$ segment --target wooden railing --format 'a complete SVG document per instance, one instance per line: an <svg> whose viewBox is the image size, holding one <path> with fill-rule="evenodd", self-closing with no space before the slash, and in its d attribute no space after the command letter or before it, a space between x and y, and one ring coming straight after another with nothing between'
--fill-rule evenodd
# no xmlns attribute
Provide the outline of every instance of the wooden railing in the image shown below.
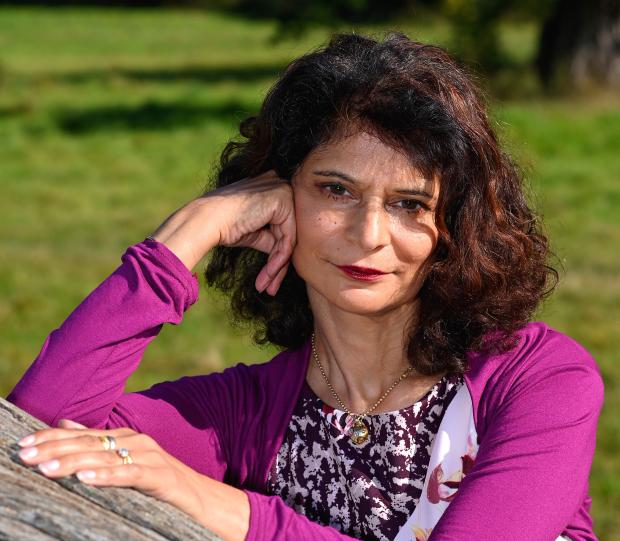
<svg viewBox="0 0 620 541"><path fill-rule="evenodd" d="M0 540L21 541L148 541L201 541L222 539L194 521L186 514L172 506L132 489L109 487L96 488L82 483L73 475L59 479L48 478L32 467L25 466L16 454L20 448L16 442L24 436L48 426L0 397Z"/></svg>

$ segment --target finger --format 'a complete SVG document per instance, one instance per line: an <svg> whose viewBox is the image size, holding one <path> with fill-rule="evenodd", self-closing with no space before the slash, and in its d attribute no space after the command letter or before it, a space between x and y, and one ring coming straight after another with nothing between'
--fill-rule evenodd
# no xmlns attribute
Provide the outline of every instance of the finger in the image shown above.
<svg viewBox="0 0 620 541"><path fill-rule="evenodd" d="M46 441L31 447L25 447L18 454L23 463L30 465L36 465L46 461L81 452L95 452L106 451L101 440L101 436L86 433L81 431L73 431L74 437ZM127 448L140 451L152 451L161 452L162 450L158 443L151 437L146 434L132 431L128 435L115 437L116 449Z"/></svg>
<svg viewBox="0 0 620 541"><path fill-rule="evenodd" d="M87 429L88 427L86 426L71 420L67 419L61 419L57 425L61 428L66 428L83 429Z"/></svg>
<svg viewBox="0 0 620 541"><path fill-rule="evenodd" d="M278 248L270 254L270 257L267 262L265 266L265 273L270 281L274 279L276 275L280 272L281 268L288 262L289 256L286 252Z"/></svg>
<svg viewBox="0 0 620 541"><path fill-rule="evenodd" d="M173 487L179 486L179 478L167 467L161 467L145 466L142 462L111 467L93 468L76 472L76 476L84 483L95 486L110 486L132 488L163 501L166 501L182 509L185 508L181 504L184 500L183 496L179 499L177 492Z"/></svg>
<svg viewBox="0 0 620 541"><path fill-rule="evenodd" d="M278 237L278 241L273 252L271 254L266 266L266 272L272 281L281 271L282 267L287 266L293 253L294 241L289 235L280 230L275 232Z"/></svg>
<svg viewBox="0 0 620 541"><path fill-rule="evenodd" d="M288 268L288 256L280 250L270 252L268 260L259 273L255 281L255 286L260 293L265 290L281 272L283 267Z"/></svg>
<svg viewBox="0 0 620 541"><path fill-rule="evenodd" d="M274 264L274 258L279 257L278 241L275 236L272 235L274 240L266 262L257 275L255 282L256 287L259 292L263 291L273 279L281 266L280 264Z"/></svg>
<svg viewBox="0 0 620 541"><path fill-rule="evenodd" d="M81 470L75 473L79 480L87 484L105 486L130 487L136 487L146 477L143 472L144 466L135 463L120 466L93 468Z"/></svg>
<svg viewBox="0 0 620 541"><path fill-rule="evenodd" d="M37 465L53 459L59 459L65 456L77 453L106 451L99 436L73 431L75 437L56 440L49 440L35 446L23 448L18 454L22 462L28 465ZM116 449L125 448L142 451L149 450L158 450L159 446L154 440L145 434L133 433L132 435L116 437Z"/></svg>
<svg viewBox="0 0 620 541"><path fill-rule="evenodd" d="M270 229L262 229L252 235L252 237L247 239L243 239L236 245L243 246L247 246L268 254L271 252L276 241L275 237Z"/></svg>
<svg viewBox="0 0 620 541"><path fill-rule="evenodd" d="M275 296L281 284L285 277L288 270L289 264L287 263L278 273L266 289L267 293L273 296Z"/></svg>
<svg viewBox="0 0 620 541"><path fill-rule="evenodd" d="M142 464L134 463L132 464L120 465L109 467L90 468L76 472L76 476L83 482L90 485L101 486L132 487L148 494L160 488L162 482L161 477L161 472L153 473L154 468L146 466Z"/></svg>
<svg viewBox="0 0 620 541"><path fill-rule="evenodd" d="M296 226L294 214L290 213L285 222L275 228L274 233L278 241L276 248L278 252L278 266L273 274L279 273L279 268L290 260L296 243Z"/></svg>
<svg viewBox="0 0 620 541"><path fill-rule="evenodd" d="M95 451L97 452L75 453L43 462L37 465L37 469L47 477L54 478L59 478L69 476L81 470L108 467L127 466L131 464L123 464L123 458L115 451ZM166 463L163 455L155 451L139 451L131 450L131 457L134 462L145 466L154 467L164 466Z"/></svg>
<svg viewBox="0 0 620 541"><path fill-rule="evenodd" d="M21 446L29 446L38 445L44 442L75 437L76 433L76 429L62 428L47 428L35 432L17 442ZM129 428L123 427L111 430L97 429L80 429L80 435L87 431L91 435L101 435L120 436L134 434L137 432Z"/></svg>

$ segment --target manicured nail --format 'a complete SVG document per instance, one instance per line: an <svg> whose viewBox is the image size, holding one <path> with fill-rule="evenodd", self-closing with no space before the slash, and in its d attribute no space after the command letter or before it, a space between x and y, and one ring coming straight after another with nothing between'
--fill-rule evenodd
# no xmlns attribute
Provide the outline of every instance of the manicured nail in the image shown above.
<svg viewBox="0 0 620 541"><path fill-rule="evenodd" d="M269 281L266 279L264 279L259 282L257 289L258 292L261 293L266 289L269 284Z"/></svg>
<svg viewBox="0 0 620 541"><path fill-rule="evenodd" d="M42 463L38 466L40 470L44 473L47 473L52 472L58 470L60 465L58 460L51 460Z"/></svg>
<svg viewBox="0 0 620 541"><path fill-rule="evenodd" d="M96 476L96 472L91 470L84 470L76 473L77 478L82 481L88 480L93 480Z"/></svg>
<svg viewBox="0 0 620 541"><path fill-rule="evenodd" d="M33 444L35 440L35 436L33 435L29 435L16 442L21 446L27 446Z"/></svg>
<svg viewBox="0 0 620 541"><path fill-rule="evenodd" d="M256 285L258 290L261 291L265 289L269 282L269 277L264 274L257 279L257 281Z"/></svg>
<svg viewBox="0 0 620 541"><path fill-rule="evenodd" d="M18 456L19 455L21 459L29 459L35 457L38 453L38 449L35 447L27 447L18 452Z"/></svg>

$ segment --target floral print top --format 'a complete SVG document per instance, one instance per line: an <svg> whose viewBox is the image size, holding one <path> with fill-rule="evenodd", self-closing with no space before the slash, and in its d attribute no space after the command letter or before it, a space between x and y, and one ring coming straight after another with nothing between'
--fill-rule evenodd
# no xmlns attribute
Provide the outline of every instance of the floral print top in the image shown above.
<svg viewBox="0 0 620 541"><path fill-rule="evenodd" d="M314 522L331 526L348 535L365 540L393 540L412 513L419 501L427 471L432 444L447 406L464 383L461 375L446 375L429 390L426 395L411 406L395 411L369 415L364 418L369 430L369 437L363 444L355 445L348 435L352 419L344 412L324 404L305 381L285 436L268 476L268 494L279 496L291 507Z"/></svg>

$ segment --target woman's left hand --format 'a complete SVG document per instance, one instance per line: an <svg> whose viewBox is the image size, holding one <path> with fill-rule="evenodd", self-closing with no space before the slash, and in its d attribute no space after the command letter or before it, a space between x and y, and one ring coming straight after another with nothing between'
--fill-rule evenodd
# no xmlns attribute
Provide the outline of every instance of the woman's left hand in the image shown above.
<svg viewBox="0 0 620 541"><path fill-rule="evenodd" d="M209 478L192 469L163 450L153 438L128 428L105 430L90 429L78 423L64 419L59 422L59 427L44 429L33 433L29 442L26 437L18 442L22 448L18 455L26 465L35 466L47 477L58 478L76 474L81 481L90 485L101 486L131 487L141 492L177 507L205 526L210 527L208 518L205 514L207 498L223 484ZM100 436L111 436L116 439L116 450L105 450ZM128 449L133 463L125 464L117 451L122 448ZM226 485L223 492L234 490Z"/></svg>

